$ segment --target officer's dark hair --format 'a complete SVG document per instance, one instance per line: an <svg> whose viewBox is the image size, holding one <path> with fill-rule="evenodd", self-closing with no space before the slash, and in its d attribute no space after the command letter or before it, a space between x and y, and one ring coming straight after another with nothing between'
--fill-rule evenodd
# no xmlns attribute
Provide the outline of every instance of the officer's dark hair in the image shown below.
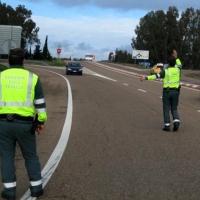
<svg viewBox="0 0 200 200"><path fill-rule="evenodd" d="M170 67L174 67L176 64L176 58L175 58L172 56L170 56L168 60L168 63Z"/></svg>
<svg viewBox="0 0 200 200"><path fill-rule="evenodd" d="M15 49L10 49L8 60L10 65L23 65L23 61L25 57L25 54L23 49L19 48L13 48Z"/></svg>

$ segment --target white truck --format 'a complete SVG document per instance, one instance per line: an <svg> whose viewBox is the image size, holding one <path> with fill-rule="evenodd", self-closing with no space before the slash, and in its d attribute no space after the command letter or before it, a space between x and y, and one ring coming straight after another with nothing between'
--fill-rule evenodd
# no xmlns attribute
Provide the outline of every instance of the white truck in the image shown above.
<svg viewBox="0 0 200 200"><path fill-rule="evenodd" d="M21 46L21 37L22 27L20 26L2 25L0 25L0 55L9 54L10 49L15 48L20 48Z"/></svg>
<svg viewBox="0 0 200 200"><path fill-rule="evenodd" d="M95 61L95 55L85 55L85 60L90 61Z"/></svg>

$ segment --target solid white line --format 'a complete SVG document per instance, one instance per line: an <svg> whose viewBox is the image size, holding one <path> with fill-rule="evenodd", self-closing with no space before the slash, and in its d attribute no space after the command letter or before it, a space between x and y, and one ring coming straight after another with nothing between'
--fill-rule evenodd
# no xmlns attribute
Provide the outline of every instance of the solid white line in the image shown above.
<svg viewBox="0 0 200 200"><path fill-rule="evenodd" d="M139 91L146 92L145 90L139 89L138 88Z"/></svg>
<svg viewBox="0 0 200 200"><path fill-rule="evenodd" d="M62 77L66 80L68 88L68 98L67 113L61 136L54 150L45 166L42 171L43 183L43 187L45 187L45 186L53 174L61 159L65 149L66 148L70 133L72 121L73 104L72 100L72 96L71 87L69 82L64 76L52 71L42 69L40 70L48 71L52 73L54 73ZM30 200L37 199L34 197L33 199L30 195L30 188L24 195L21 199L22 200Z"/></svg>

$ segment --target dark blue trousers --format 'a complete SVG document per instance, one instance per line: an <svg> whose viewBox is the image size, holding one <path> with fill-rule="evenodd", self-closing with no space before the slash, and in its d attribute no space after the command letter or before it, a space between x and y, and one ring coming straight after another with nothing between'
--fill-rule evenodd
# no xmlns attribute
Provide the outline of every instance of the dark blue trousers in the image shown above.
<svg viewBox="0 0 200 200"><path fill-rule="evenodd" d="M42 179L41 174L41 169L39 159L37 155L36 148L36 137L34 133L33 135L31 131L32 127L32 123L31 121L27 121L15 120L11 122L10 122L5 119L0 119L0 145L1 161L1 165L2 181L5 187L5 191L7 190L9 194L7 195L14 195L16 186L14 187L16 182L16 178L14 161L16 144L17 141L19 145L24 159L25 159L25 164L30 182L39 181Z"/></svg>
<svg viewBox="0 0 200 200"><path fill-rule="evenodd" d="M179 101L179 91L177 90L164 90L163 93L163 99L162 97L163 103L163 110L164 122L166 126L170 125L170 110L173 118L173 122L180 122L179 117L178 111L177 109Z"/></svg>

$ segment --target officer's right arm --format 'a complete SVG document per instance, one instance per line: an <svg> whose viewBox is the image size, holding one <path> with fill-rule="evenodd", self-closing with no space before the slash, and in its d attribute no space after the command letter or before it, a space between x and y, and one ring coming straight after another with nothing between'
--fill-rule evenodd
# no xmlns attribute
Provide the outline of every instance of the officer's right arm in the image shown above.
<svg viewBox="0 0 200 200"><path fill-rule="evenodd" d="M157 79L164 78L165 74L165 70L160 71L162 72L152 75L146 77L146 80L153 80Z"/></svg>

